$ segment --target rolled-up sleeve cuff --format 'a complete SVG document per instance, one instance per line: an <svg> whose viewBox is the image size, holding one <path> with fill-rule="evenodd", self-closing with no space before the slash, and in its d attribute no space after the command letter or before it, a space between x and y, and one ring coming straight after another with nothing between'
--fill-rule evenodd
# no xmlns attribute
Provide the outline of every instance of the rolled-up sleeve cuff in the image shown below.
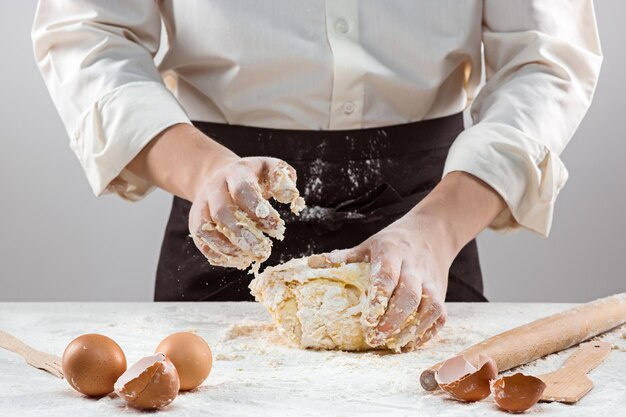
<svg viewBox="0 0 626 417"><path fill-rule="evenodd" d="M93 192L98 196L105 193L115 193L126 199L134 201L142 198L153 189L153 185L129 172L125 167L152 139L165 129L178 123L190 123L188 116L176 99L164 85L158 82L134 82L119 87L109 92L92 105L80 118L78 125L71 138L70 146L77 156L85 172Z"/></svg>
<svg viewBox="0 0 626 417"><path fill-rule="evenodd" d="M556 197L568 178L567 170L557 155L545 146L517 129L498 123L481 122L467 129L459 135L451 147L446 162L443 175L456 171L462 171L473 175L492 187L506 202L507 208L491 223L490 228L501 231L509 231L523 227L544 236L548 235L550 231Z"/></svg>

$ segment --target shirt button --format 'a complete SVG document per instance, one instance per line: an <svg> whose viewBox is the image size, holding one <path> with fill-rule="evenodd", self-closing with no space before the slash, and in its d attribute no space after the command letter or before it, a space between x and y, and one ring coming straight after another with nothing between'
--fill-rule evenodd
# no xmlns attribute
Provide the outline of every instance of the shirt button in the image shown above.
<svg viewBox="0 0 626 417"><path fill-rule="evenodd" d="M338 18L335 23L335 27L337 31L344 34L348 32L350 28L350 26L347 21L343 18Z"/></svg>
<svg viewBox="0 0 626 417"><path fill-rule="evenodd" d="M344 102L343 109L344 113L349 115L350 114L354 112L355 108L355 106L353 102L346 102L345 104Z"/></svg>

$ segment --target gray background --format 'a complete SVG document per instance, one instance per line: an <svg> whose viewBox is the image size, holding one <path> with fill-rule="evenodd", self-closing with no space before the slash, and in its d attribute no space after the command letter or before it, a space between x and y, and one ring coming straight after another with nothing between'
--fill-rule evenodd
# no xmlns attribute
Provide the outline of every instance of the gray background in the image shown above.
<svg viewBox="0 0 626 417"><path fill-rule="evenodd" d="M2 84L0 123L2 128L0 141L0 300L151 300L156 262L171 197L158 190L142 202L132 204L110 196L97 199L92 195L80 166L68 146L68 139L34 63L30 37L30 30L36 1L0 1L0 80ZM626 234L626 139L622 133L623 101L625 96L626 50L623 45L626 3L618 0L602 0L596 7L605 58L600 81L592 107L562 158L570 172L570 180L559 196L551 238L543 239L527 232L506 235L484 232L479 239L487 297L494 301L583 301L625 290L623 238Z"/></svg>

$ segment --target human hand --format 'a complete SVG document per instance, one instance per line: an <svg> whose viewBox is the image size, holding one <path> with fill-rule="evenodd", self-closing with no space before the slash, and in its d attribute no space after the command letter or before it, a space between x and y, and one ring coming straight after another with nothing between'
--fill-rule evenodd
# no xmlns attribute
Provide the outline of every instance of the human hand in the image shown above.
<svg viewBox="0 0 626 417"><path fill-rule="evenodd" d="M409 350L430 340L446 322L445 298L449 267L459 251L482 230L487 227L506 206L504 200L490 187L479 179L464 172L452 172L445 176L432 192L407 214L354 248L337 250L324 255L330 263L355 262L370 262L372 284L368 294L369 304L363 320L367 329L366 340L373 347L386 346L396 350Z"/></svg>
<svg viewBox="0 0 626 417"><path fill-rule="evenodd" d="M259 263L267 259L271 250L271 242L268 236L282 240L285 227L276 210L269 204L268 199L273 198L279 202L290 204L292 212L299 213L305 206L296 187L296 171L283 160L265 157L250 157L242 158L189 124L177 124L166 129L154 138L127 166L132 173L180 197L192 202L189 218L189 231L196 245L213 265L245 269L254 262Z"/></svg>
<svg viewBox="0 0 626 417"><path fill-rule="evenodd" d="M261 157L240 158L234 155L223 159L206 176L195 193L189 216L189 230L196 246L207 258L212 265L245 269L253 263L261 263L269 257L272 245L268 236L282 240L285 229L284 222L268 201L271 197L282 203L290 204L293 212L297 214L304 206L304 201L299 195L296 185L296 171L284 161L275 158Z"/></svg>
<svg viewBox="0 0 626 417"><path fill-rule="evenodd" d="M395 350L410 350L432 338L446 322L446 311L444 303L448 278L448 270L452 261L449 249L444 250L438 242L443 238L436 222L409 213L404 217L375 234L354 248L333 251L326 255L330 262L335 263L369 262L372 283L368 293L369 304L362 319L366 329L366 342L373 347L388 347Z"/></svg>

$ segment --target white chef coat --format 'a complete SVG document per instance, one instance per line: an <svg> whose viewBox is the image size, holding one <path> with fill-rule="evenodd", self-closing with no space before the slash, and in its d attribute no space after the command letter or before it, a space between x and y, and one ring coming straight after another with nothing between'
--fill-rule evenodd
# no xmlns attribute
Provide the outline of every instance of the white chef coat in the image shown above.
<svg viewBox="0 0 626 417"><path fill-rule="evenodd" d="M555 200L568 175L559 156L586 112L595 88L602 60L592 0L271 0L162 0L44 0L39 3L32 33L37 63L70 137L70 145L79 158L94 193L115 192L131 201L141 198L153 187L124 168L154 136L171 125L195 120L274 128L321 130L357 129L399 124L450 115L470 106L474 124L458 136L448 155L444 175L452 171L466 171L485 181L503 197L508 207L490 226L499 230L522 226L544 235L549 233ZM153 60L160 46L162 26L167 30L167 48L158 67ZM163 83L163 73L174 75L177 85L172 93ZM486 83L477 95L481 77L481 49L484 53Z"/></svg>

